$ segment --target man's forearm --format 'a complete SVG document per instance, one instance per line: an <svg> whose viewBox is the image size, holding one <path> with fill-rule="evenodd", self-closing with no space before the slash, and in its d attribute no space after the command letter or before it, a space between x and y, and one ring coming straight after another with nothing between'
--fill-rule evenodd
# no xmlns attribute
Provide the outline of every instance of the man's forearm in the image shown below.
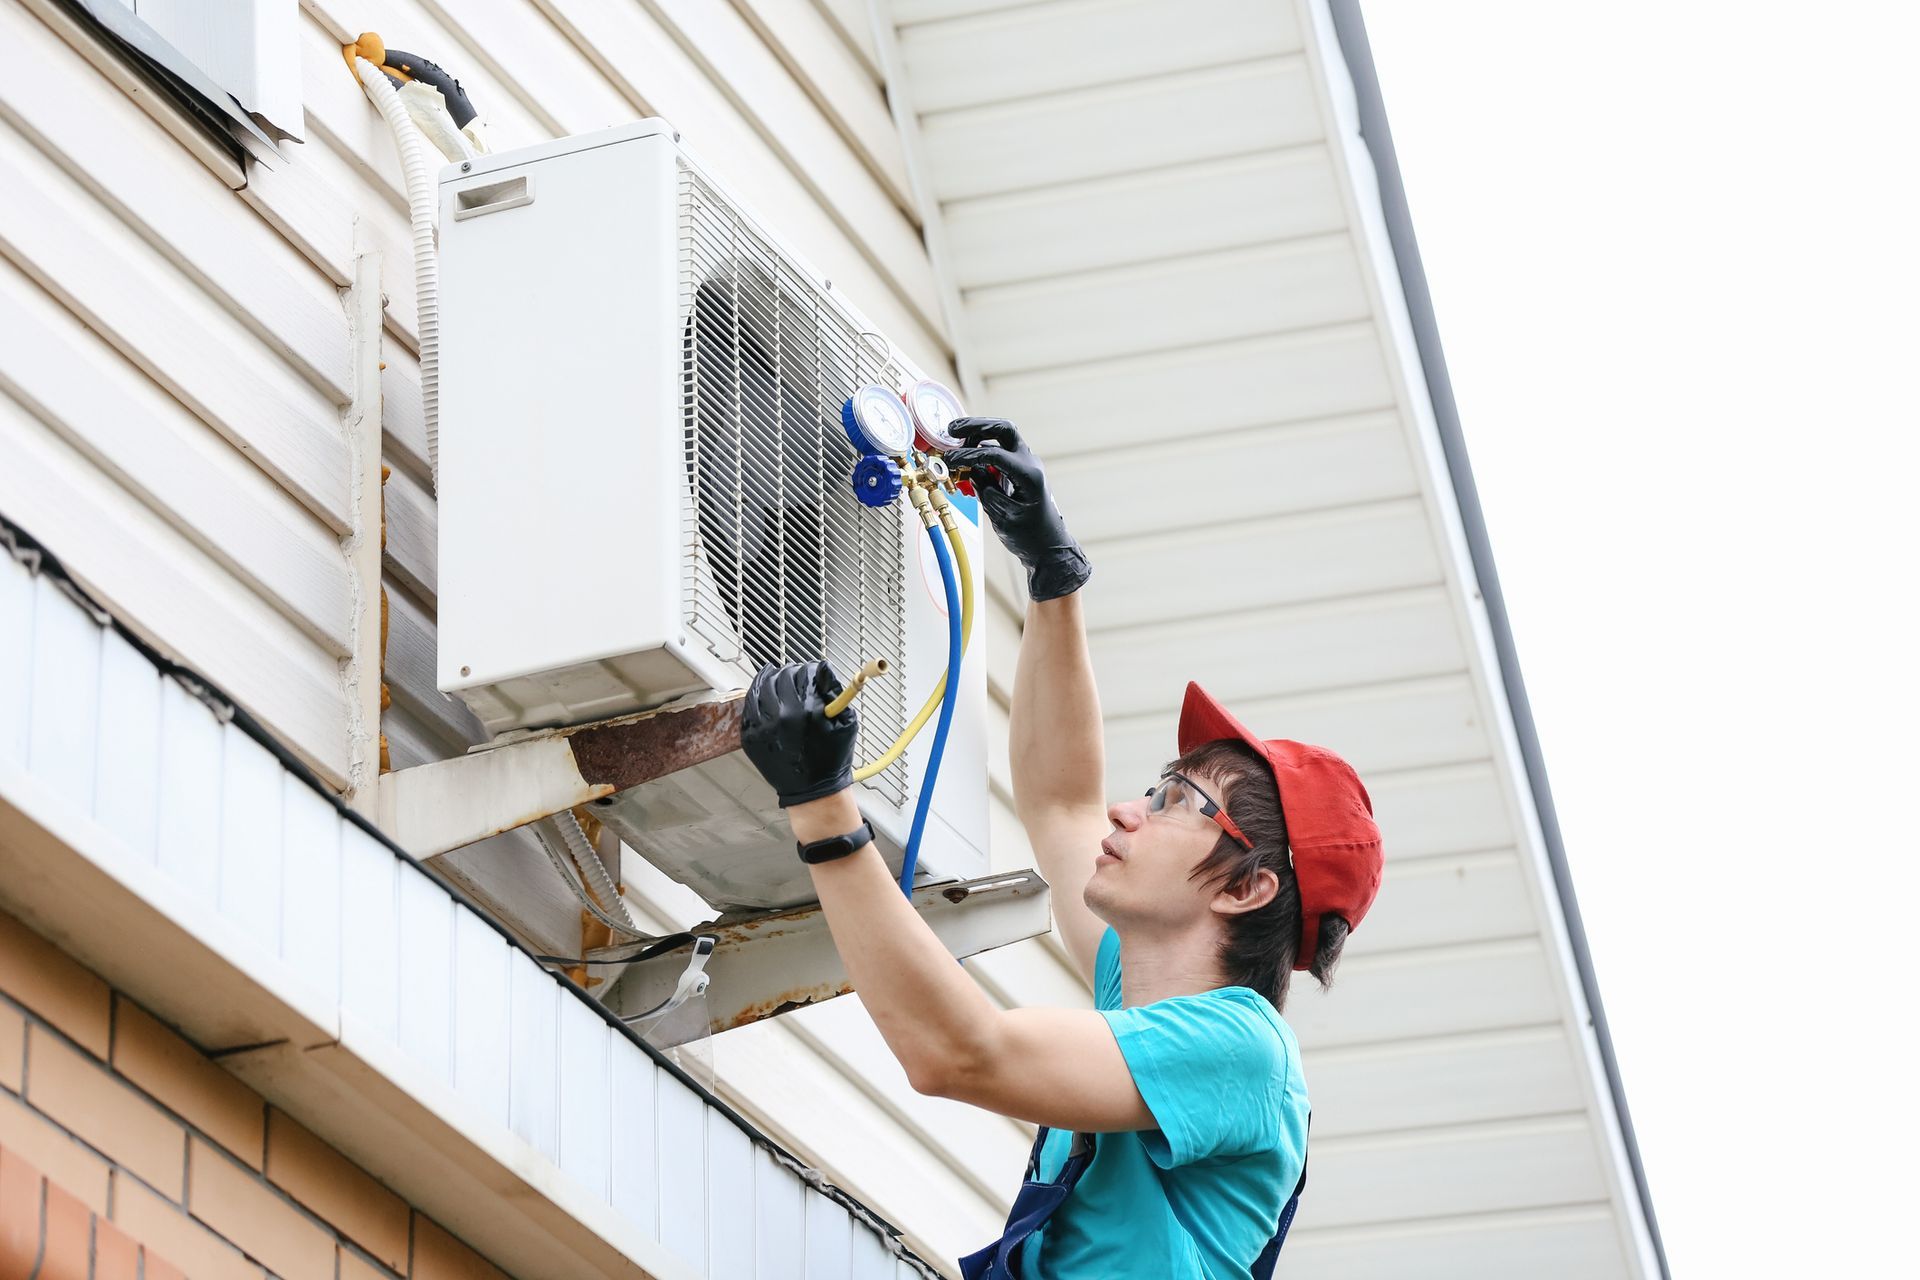
<svg viewBox="0 0 1920 1280"><path fill-rule="evenodd" d="M1078 592L1058 599L1034 603L1029 609L1021 643L1010 712L1010 760L1017 810L1023 820L1062 808L1104 807L1105 769L1101 712L1085 631Z"/></svg>
<svg viewBox="0 0 1920 1280"><path fill-rule="evenodd" d="M985 1043L990 1026L999 1013L907 901L876 847L870 844L852 855L810 867L813 882L835 943L856 992L917 1090L933 1093ZM806 842L840 835L858 826L861 819L852 794L844 791L824 799L794 806L787 811L796 840Z"/></svg>

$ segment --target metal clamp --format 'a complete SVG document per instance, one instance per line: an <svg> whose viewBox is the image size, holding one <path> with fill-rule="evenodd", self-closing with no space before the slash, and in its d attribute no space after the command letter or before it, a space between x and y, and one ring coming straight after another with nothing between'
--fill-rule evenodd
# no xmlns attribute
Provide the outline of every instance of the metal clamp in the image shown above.
<svg viewBox="0 0 1920 1280"><path fill-rule="evenodd" d="M693 952L671 995L657 1006L641 1013L625 1016L620 1020L627 1025L647 1022L663 1017L692 999L705 995L712 977L705 972L705 967L716 946L716 939L708 935L695 937Z"/></svg>

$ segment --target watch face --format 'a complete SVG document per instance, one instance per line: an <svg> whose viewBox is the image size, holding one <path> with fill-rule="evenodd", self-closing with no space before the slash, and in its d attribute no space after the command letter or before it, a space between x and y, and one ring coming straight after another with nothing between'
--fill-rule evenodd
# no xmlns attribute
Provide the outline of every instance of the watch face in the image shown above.
<svg viewBox="0 0 1920 1280"><path fill-rule="evenodd" d="M868 384L855 391L843 408L843 423L852 442L864 453L898 457L907 454L913 445L914 428L904 404L893 391L877 384Z"/></svg>
<svg viewBox="0 0 1920 1280"><path fill-rule="evenodd" d="M871 825L863 822L861 826L854 831L841 836L833 837L797 846L802 861L812 864L829 861L852 854L873 840Z"/></svg>

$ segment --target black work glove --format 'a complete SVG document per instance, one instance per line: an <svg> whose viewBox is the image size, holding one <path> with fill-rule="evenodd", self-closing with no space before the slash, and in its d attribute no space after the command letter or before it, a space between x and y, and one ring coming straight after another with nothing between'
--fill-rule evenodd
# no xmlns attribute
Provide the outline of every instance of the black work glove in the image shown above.
<svg viewBox="0 0 1920 1280"><path fill-rule="evenodd" d="M965 417L948 423L948 431L966 445L943 454L949 467L965 467L1002 543L1026 567L1030 599L1041 601L1063 597L1080 588L1091 577L1091 566L1082 548L1067 531L1063 519L1046 486L1043 467L1012 423L1004 419ZM990 466L998 476L986 473Z"/></svg>
<svg viewBox="0 0 1920 1280"><path fill-rule="evenodd" d="M830 796L852 785L852 762L858 730L858 715L852 704L832 720L825 717L825 707L844 687L826 660L784 665L767 664L754 677L744 701L741 747L778 794L782 808Z"/></svg>

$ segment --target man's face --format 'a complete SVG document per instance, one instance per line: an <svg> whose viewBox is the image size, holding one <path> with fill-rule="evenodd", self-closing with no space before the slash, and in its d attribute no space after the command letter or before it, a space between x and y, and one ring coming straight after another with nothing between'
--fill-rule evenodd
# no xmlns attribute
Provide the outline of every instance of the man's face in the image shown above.
<svg viewBox="0 0 1920 1280"><path fill-rule="evenodd" d="M1107 815L1112 829L1097 852L1094 872L1083 894L1086 905L1108 924L1181 929L1208 917L1217 887L1189 877L1220 840L1223 828L1204 814L1184 787L1176 783L1159 812L1150 812L1150 800L1144 796L1110 805ZM1190 781L1215 801L1225 803L1225 786L1219 779L1195 773Z"/></svg>

